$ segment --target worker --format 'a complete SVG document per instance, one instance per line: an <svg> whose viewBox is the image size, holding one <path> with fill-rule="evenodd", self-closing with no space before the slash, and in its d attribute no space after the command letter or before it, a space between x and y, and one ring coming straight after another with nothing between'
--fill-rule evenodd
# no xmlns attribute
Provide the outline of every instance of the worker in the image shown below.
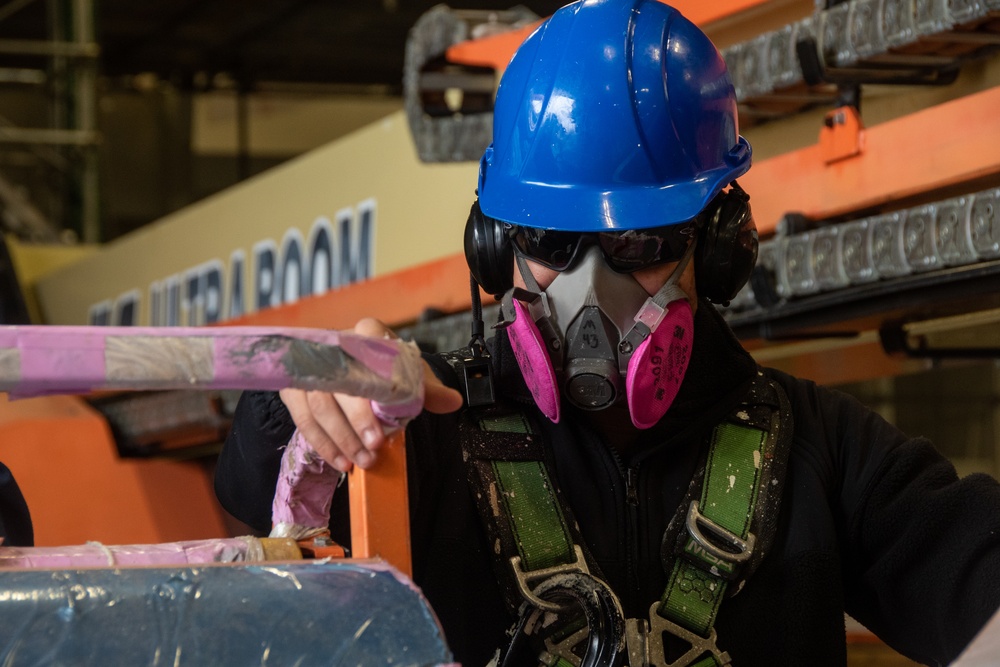
<svg viewBox="0 0 1000 667"><path fill-rule="evenodd" d="M737 181L751 166L751 147L738 131L735 92L723 60L706 35L672 8L655 0L582 0L559 10L522 43L505 72L496 97L493 141L481 159L477 195L465 231L466 254L476 283L501 299L500 321L485 346L477 329L470 347L456 354L428 355L425 409L406 429L414 578L437 614L456 658L463 665L514 664L845 665L845 611L904 655L930 665L953 660L1000 605L1000 486L986 475L958 478L953 467L925 439L910 438L845 394L758 365L740 345L714 306L732 298L747 280L757 254L750 200ZM267 530L281 449L296 427L328 463L340 471L372 465L388 429L366 400L318 392L244 393L217 468L216 490L225 508L257 529ZM332 531L344 542L344 497L334 496ZM380 337L388 331L374 320L363 320L355 330Z"/></svg>
<svg viewBox="0 0 1000 667"><path fill-rule="evenodd" d="M33 530L29 509L21 490L9 468L4 464L0 462L0 544L7 546L29 547L34 545Z"/></svg>

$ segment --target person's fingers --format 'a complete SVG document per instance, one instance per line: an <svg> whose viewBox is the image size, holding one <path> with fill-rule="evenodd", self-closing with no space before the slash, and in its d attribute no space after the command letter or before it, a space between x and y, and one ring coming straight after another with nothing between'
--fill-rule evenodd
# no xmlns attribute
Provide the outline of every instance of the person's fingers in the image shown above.
<svg viewBox="0 0 1000 667"><path fill-rule="evenodd" d="M424 366L424 408L430 412L438 414L442 414L456 411L462 407L464 400L461 394L457 391L444 385L425 361Z"/></svg>
<svg viewBox="0 0 1000 667"><path fill-rule="evenodd" d="M324 392L308 392L307 397L311 416L319 425L333 446L329 451L333 458L329 458L324 452L318 452L337 469L345 472L349 470L354 463L358 463L358 453L364 450L362 442L340 402L343 396Z"/></svg>
<svg viewBox="0 0 1000 667"><path fill-rule="evenodd" d="M358 452L353 459L361 468L368 468L373 460L373 453L385 443L385 434L382 423L377 418L372 408L371 401L367 399L347 395L335 394L339 404L351 426L353 432L360 440L364 449Z"/></svg>
<svg viewBox="0 0 1000 667"><path fill-rule="evenodd" d="M347 472L352 466L352 460L345 449L344 443L339 441L344 439L343 433L346 429L347 419L337 404L333 395L325 392L286 389L279 392L280 397L288 409L294 423L304 438L323 459L337 470ZM340 422L341 426L335 426L336 422Z"/></svg>
<svg viewBox="0 0 1000 667"><path fill-rule="evenodd" d="M376 416L368 399L343 394L287 389L281 391L280 395L301 434L325 461L338 470L346 472L355 464L362 468L368 468L374 463L376 452L385 442L385 431L383 425ZM458 392L442 384L425 361L424 364L425 402L424 407L431 412L442 413L455 411L462 406L463 398ZM374 337L396 337L394 333L380 321L373 318L359 320L354 330L358 334Z"/></svg>

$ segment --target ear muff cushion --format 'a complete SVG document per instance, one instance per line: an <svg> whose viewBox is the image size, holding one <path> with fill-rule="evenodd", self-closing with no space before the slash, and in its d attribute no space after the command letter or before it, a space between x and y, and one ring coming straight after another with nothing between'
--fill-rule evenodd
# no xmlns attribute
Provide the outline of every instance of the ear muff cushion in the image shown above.
<svg viewBox="0 0 1000 667"><path fill-rule="evenodd" d="M747 194L735 184L731 190L717 195L706 209L706 221L703 227L696 262L696 281L699 293L713 303L727 304L746 283L751 273L757 257L757 234Z"/></svg>
<svg viewBox="0 0 1000 667"><path fill-rule="evenodd" d="M501 295L513 287L513 248L504 230L503 223L482 213L477 199L471 207L464 234L464 246L466 258L473 278L487 292L493 295Z"/></svg>

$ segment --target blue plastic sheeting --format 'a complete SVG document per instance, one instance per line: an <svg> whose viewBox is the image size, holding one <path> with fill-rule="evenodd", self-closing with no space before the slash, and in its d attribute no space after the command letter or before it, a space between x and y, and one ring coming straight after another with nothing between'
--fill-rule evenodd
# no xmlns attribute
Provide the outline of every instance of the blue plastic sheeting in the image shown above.
<svg viewBox="0 0 1000 667"><path fill-rule="evenodd" d="M409 581L382 563L319 562L298 564L223 565L200 567L115 569L27 570L0 572L0 664L12 667L20 665L263 665L359 665L426 666L451 664L453 660L437 621L422 595Z"/></svg>

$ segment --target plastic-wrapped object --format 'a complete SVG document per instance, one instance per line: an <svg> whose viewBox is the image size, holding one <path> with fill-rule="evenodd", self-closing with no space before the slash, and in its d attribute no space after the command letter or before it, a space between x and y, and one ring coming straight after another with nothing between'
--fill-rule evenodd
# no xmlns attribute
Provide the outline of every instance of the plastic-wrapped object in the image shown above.
<svg viewBox="0 0 1000 667"><path fill-rule="evenodd" d="M849 15L852 3L842 3L826 10L820 15L819 44L820 53L824 62L828 66L841 66L852 64L858 59L850 38L850 29Z"/></svg>
<svg viewBox="0 0 1000 667"><path fill-rule="evenodd" d="M884 53L889 49L883 30L883 25L880 19L883 14L883 3L890 0L852 0L850 4L849 21L849 32L852 45L857 57L863 59L878 54Z"/></svg>
<svg viewBox="0 0 1000 667"><path fill-rule="evenodd" d="M949 30L953 24L948 6L949 0L915 0L915 24L919 35L934 35Z"/></svg>
<svg viewBox="0 0 1000 667"><path fill-rule="evenodd" d="M959 24L971 22L983 17L988 13L988 9L981 0L948 0L948 9L950 17L955 23Z"/></svg>
<svg viewBox="0 0 1000 667"><path fill-rule="evenodd" d="M976 261L976 253L973 247L970 218L973 197L963 196L946 200L938 203L936 216L936 244L942 263L947 266L958 266L972 263Z"/></svg>
<svg viewBox="0 0 1000 667"><path fill-rule="evenodd" d="M813 232L804 232L786 237L783 242L784 271L789 288L794 296L803 296L819 292L819 286L816 280L812 257Z"/></svg>
<svg viewBox="0 0 1000 667"><path fill-rule="evenodd" d="M382 563L313 562L297 564L203 566L199 567L5 571L0 574L0 662L8 667L62 665L94 666L115 665L408 665L416 667L454 664L437 620L424 598L409 580Z"/></svg>
<svg viewBox="0 0 1000 667"><path fill-rule="evenodd" d="M332 498L342 474L325 461L308 443L297 429L283 453L272 508L272 526L271 537L287 537L297 540L319 535L328 530Z"/></svg>
<svg viewBox="0 0 1000 667"><path fill-rule="evenodd" d="M871 218L871 242L872 254L877 274L881 278L891 278L910 274L912 270L907 262L904 246L903 227L906 217L906 211L883 214Z"/></svg>
<svg viewBox="0 0 1000 667"><path fill-rule="evenodd" d="M981 259L989 259L1000 257L1000 188L975 193L970 215L970 221L972 240L977 256Z"/></svg>
<svg viewBox="0 0 1000 667"><path fill-rule="evenodd" d="M842 227L837 224L814 230L814 238L812 246L812 261L817 285L821 291L825 291L843 288L849 284L849 279L844 268L842 256L841 235Z"/></svg>
<svg viewBox="0 0 1000 667"><path fill-rule="evenodd" d="M789 24L778 30L765 34L766 71L769 82L768 90L778 90L792 85L801 80L802 76L799 67L793 39L794 31L794 24Z"/></svg>
<svg viewBox="0 0 1000 667"><path fill-rule="evenodd" d="M841 257L845 273L850 283L855 285L867 283L878 280L872 249L871 234L871 221L866 218L843 224L840 231Z"/></svg>
<svg viewBox="0 0 1000 667"><path fill-rule="evenodd" d="M739 50L740 56L736 59L735 66L740 70L736 78L740 81L741 88L737 94L738 99L751 98L769 91L773 89L770 73L768 71L768 53L767 34L756 37L743 44L743 48Z"/></svg>
<svg viewBox="0 0 1000 667"><path fill-rule="evenodd" d="M777 237L759 243L757 266L754 271L761 271L772 286L774 295L780 300L787 299L793 295L787 280L783 251L784 237ZM767 307L772 304L767 303L767 290L763 290L760 295L755 292L755 300L762 306Z"/></svg>
<svg viewBox="0 0 1000 667"><path fill-rule="evenodd" d="M17 547L0 547L0 572L16 568L63 568L178 565L218 563L253 562L265 560L265 548L259 539L249 536L231 538L199 540L145 545L106 545L95 542L79 545L23 548Z"/></svg>
<svg viewBox="0 0 1000 667"><path fill-rule="evenodd" d="M915 21L915 0L883 0L881 18L882 30L889 48L912 43L916 40L917 29Z"/></svg>
<svg viewBox="0 0 1000 667"><path fill-rule="evenodd" d="M743 101L747 99L747 87L751 82L743 82L743 75L744 69L743 64L744 52L748 43L746 42L739 42L720 51L728 71L735 90L736 97L738 101Z"/></svg>
<svg viewBox="0 0 1000 667"><path fill-rule="evenodd" d="M914 272L922 272L932 270L940 267L942 263L937 249L936 216L936 204L929 204L909 209L903 226L904 249L907 262Z"/></svg>

